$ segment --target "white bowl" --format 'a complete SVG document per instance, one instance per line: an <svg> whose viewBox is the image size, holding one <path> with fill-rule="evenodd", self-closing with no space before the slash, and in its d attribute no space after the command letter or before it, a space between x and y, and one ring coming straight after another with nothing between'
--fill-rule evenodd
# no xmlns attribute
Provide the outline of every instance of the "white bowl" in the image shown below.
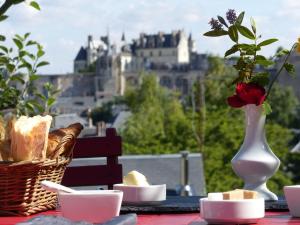
<svg viewBox="0 0 300 225"><path fill-rule="evenodd" d="M289 186L284 186L284 192L288 207L291 215L295 217L300 217L300 185L293 185Z"/></svg>
<svg viewBox="0 0 300 225"><path fill-rule="evenodd" d="M86 221L92 223L102 223L107 221L114 217L119 215L120 210L122 201L123 194L121 191L113 190L96 190L94 191L79 191L75 193L70 193L60 192L58 197L61 208L62 214L65 217L74 221Z"/></svg>
<svg viewBox="0 0 300 225"><path fill-rule="evenodd" d="M166 184L159 185L139 186L129 185L119 184L115 184L113 187L114 190L118 190L123 191L123 202L132 203L136 203L157 202L166 200Z"/></svg>
<svg viewBox="0 0 300 225"><path fill-rule="evenodd" d="M254 199L232 200L208 200L208 198L201 198L200 201L200 209L201 217L209 223L218 224L239 224L256 223L258 219L263 218L265 214L265 203L263 198Z"/></svg>

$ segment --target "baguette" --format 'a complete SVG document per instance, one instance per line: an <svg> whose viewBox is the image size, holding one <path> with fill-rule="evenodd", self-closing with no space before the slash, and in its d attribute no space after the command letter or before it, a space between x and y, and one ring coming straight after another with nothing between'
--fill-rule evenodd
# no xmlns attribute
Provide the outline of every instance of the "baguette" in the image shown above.
<svg viewBox="0 0 300 225"><path fill-rule="evenodd" d="M12 128L10 133L11 139L11 151L12 157L14 161L32 161L36 160L40 161L46 159L46 153L48 142L48 136L50 127L52 120L52 116L46 115L48 116L38 116L30 117L22 116L18 119L12 124Z"/></svg>

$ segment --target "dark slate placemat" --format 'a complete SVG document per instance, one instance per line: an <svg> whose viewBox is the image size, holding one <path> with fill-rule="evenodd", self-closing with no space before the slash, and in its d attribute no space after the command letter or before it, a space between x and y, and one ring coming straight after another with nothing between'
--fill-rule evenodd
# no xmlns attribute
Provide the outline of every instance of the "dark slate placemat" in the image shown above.
<svg viewBox="0 0 300 225"><path fill-rule="evenodd" d="M161 202L154 202L142 204L132 204L128 203L128 204L124 203L121 208L121 213L127 213L131 212L136 213L177 213L195 212L199 212L199 196L190 196L186 197L178 196L168 196L166 200Z"/></svg>
<svg viewBox="0 0 300 225"><path fill-rule="evenodd" d="M277 201L265 201L265 209L268 211L288 211L288 207L285 199L280 199Z"/></svg>
<svg viewBox="0 0 300 225"><path fill-rule="evenodd" d="M200 212L199 206L199 202L200 196L189 196L185 197L179 196L168 196L166 200L161 202L155 202L140 204L134 204L124 203L121 208L121 213L143 213L143 214L147 213L151 214L152 213L179 213L196 212ZM275 211L287 211L288 209L285 199L281 199L277 201L265 201L265 209Z"/></svg>

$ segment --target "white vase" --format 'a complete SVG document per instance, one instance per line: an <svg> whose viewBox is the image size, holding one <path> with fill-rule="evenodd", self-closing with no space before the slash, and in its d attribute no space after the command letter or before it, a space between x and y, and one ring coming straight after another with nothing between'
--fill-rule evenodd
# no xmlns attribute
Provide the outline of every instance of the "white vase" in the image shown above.
<svg viewBox="0 0 300 225"><path fill-rule="evenodd" d="M253 104L249 104L244 106L245 114L245 120L246 124L245 135L244 141L240 149L231 161L234 172L244 181L244 189L257 191L260 197L262 197L266 200L278 200L278 197L267 188L266 183L269 178L276 172L280 165L280 161L275 155L270 148L266 140L264 127L265 123L266 116L263 112L262 106L257 106Z"/></svg>

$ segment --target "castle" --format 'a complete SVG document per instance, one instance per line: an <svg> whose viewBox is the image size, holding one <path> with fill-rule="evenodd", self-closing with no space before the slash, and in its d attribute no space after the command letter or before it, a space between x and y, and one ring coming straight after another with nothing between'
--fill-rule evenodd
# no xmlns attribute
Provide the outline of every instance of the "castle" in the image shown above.
<svg viewBox="0 0 300 225"><path fill-rule="evenodd" d="M56 113L76 113L80 115L88 109L96 106L100 106L103 102L111 100L116 96L121 96L125 93L126 85L137 85L140 81L140 74L145 72L150 73L156 73L158 82L163 86L173 90L176 90L185 95L189 93L194 82L202 76L208 68L208 62L207 55L203 54L198 54L195 50L195 44L191 34L188 37L182 29L168 33L159 32L156 34L148 34L142 33L130 43L126 41L125 34L122 34L120 48L112 44L109 35L104 36L95 41L92 36L88 36L87 44L79 49L74 61L74 73L68 74L58 74L44 75L36 85L40 87L43 82L50 82L61 90L61 94L57 100L55 107Z"/></svg>
<svg viewBox="0 0 300 225"><path fill-rule="evenodd" d="M198 54L195 49L195 44L191 34L188 37L182 29L168 33L159 32L156 34L149 34L141 33L137 39L127 43L124 32L121 38L120 47L112 44L109 35L103 36L95 41L92 36L88 36L86 45L80 48L74 60L74 73L68 74L58 74L44 75L35 85L40 86L45 82L50 82L61 90L61 94L58 98L55 107L56 113L76 113L81 116L90 108L100 106L103 102L111 100L116 96L120 96L124 94L127 85L137 85L140 81L140 74L145 72L150 73L152 72L157 75L157 80L161 85L170 89L179 91L183 96L189 94L195 81L203 77L209 66L207 54ZM283 84L293 85L296 94L300 99L300 92L296 85L300 82L291 79L287 76L281 76L279 81ZM298 55L293 56L295 65L299 67L298 62Z"/></svg>
<svg viewBox="0 0 300 225"><path fill-rule="evenodd" d="M109 36L101 37L100 40L93 40L92 36L88 36L88 42L86 47L81 47L74 61L74 73L82 71L88 71L89 67L95 66L96 82L96 98L109 98L116 95L123 95L127 84L136 85L139 81L139 74L143 72L155 72L161 85L179 91L183 94L188 94L191 86L194 81L206 71L208 67L207 56L199 54L195 51L195 43L190 33L188 38L183 30L177 30L167 34L160 32L156 34L149 34L141 33L138 38L132 41L132 43L127 43L124 32L121 39L121 46L118 51L115 45L110 45Z"/></svg>

